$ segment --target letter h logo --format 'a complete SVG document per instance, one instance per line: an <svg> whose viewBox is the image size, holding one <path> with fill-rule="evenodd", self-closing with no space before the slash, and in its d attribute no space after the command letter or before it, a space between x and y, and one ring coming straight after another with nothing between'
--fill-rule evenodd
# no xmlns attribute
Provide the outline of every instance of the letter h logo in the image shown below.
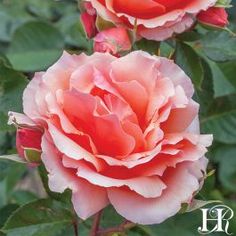
<svg viewBox="0 0 236 236"><path fill-rule="evenodd" d="M234 217L234 213L232 209L227 206L223 205L218 205L211 208L212 209L207 208L203 208L201 209L202 213L202 226L198 228L198 232L201 234L209 234L213 232L223 232L227 234L227 235L231 235L233 234L228 232L229 228L230 220L231 219ZM214 222L215 224L213 228L209 229L209 227L208 223L211 223L209 222Z"/></svg>

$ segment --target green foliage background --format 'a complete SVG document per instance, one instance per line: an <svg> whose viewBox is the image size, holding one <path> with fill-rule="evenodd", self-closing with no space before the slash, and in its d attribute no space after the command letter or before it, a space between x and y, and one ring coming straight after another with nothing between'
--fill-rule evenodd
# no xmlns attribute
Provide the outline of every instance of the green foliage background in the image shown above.
<svg viewBox="0 0 236 236"><path fill-rule="evenodd" d="M236 211L236 38L228 32L207 30L198 25L194 32L188 32L160 44L160 51L162 56L168 56L172 54L175 60L192 79L196 89L195 98L201 105L201 121L202 133L214 133L214 143L208 155L210 161L209 170L216 169L215 174L207 179L203 189L198 196L199 199L208 200L220 200ZM22 110L21 98L23 90L35 71L47 69L50 65L58 59L64 49L77 53L84 51L88 53L92 53L92 43L86 40L79 18L77 3L71 0L63 0L59 1L47 0L0 0L0 155L15 153L15 129L7 125L7 114L9 110L18 111ZM87 236L91 221L82 222L74 216L67 192L62 196L50 192L44 193L41 185L37 186L40 181L37 171L31 168L5 160L0 160L0 236L58 236L65 235L70 236L75 235L75 223L78 223L79 235ZM141 235L146 236L171 235L192 236L199 235L197 229L201 224L201 215L199 210L192 213L179 214L160 225L148 227L138 226L127 232L127 235L136 236ZM103 227L115 226L121 222L121 218L116 214L112 208L107 208L103 214L102 223ZM157 49L158 43L142 40L134 47L155 53ZM236 7L230 9L230 27L232 31L236 31ZM236 234L236 219L234 218L230 227L230 231ZM226 235L213 233L212 235Z"/></svg>

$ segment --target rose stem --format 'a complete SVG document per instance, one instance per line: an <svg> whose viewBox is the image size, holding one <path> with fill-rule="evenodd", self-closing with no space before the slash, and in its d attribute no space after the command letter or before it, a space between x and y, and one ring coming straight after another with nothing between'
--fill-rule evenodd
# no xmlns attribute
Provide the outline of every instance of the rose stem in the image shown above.
<svg viewBox="0 0 236 236"><path fill-rule="evenodd" d="M73 224L75 236L79 236L78 229L78 220L77 215L74 209L73 211L74 219L72 223Z"/></svg>
<svg viewBox="0 0 236 236"><path fill-rule="evenodd" d="M102 211L99 211L94 217L92 226L89 236L97 236L97 232L99 228L100 218L101 220Z"/></svg>
<svg viewBox="0 0 236 236"><path fill-rule="evenodd" d="M78 233L78 225L76 219L73 223L74 230L75 236L79 236Z"/></svg>
<svg viewBox="0 0 236 236"><path fill-rule="evenodd" d="M107 229L98 231L96 236L100 236L107 235L111 233L122 233L126 230L130 229L136 226L136 224L128 221L126 221L120 225L119 226Z"/></svg>

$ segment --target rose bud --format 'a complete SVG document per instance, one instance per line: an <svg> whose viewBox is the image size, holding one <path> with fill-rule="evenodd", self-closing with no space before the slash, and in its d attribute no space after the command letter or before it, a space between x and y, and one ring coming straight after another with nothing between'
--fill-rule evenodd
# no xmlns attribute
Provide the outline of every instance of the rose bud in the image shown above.
<svg viewBox="0 0 236 236"><path fill-rule="evenodd" d="M96 23L96 19L97 15L96 14L96 10L92 7L91 3L87 2L83 2L84 13L83 11L81 14L81 21L85 32L87 37L90 38L94 37L97 33Z"/></svg>
<svg viewBox="0 0 236 236"><path fill-rule="evenodd" d="M27 162L34 163L40 162L41 158L41 144L42 134L43 134L40 130L27 128L20 128L17 130L16 139L16 145L17 151L20 157L26 160Z"/></svg>
<svg viewBox="0 0 236 236"><path fill-rule="evenodd" d="M126 29L122 28L112 28L105 30L97 34L94 39L94 51L99 52L108 52L113 55L118 56L120 52L127 51L131 49L131 42L128 34Z"/></svg>
<svg viewBox="0 0 236 236"><path fill-rule="evenodd" d="M202 11L198 14L197 18L199 22L205 25L222 28L226 27L229 22L228 21L228 15L225 9L223 8L215 7L211 7L206 11Z"/></svg>

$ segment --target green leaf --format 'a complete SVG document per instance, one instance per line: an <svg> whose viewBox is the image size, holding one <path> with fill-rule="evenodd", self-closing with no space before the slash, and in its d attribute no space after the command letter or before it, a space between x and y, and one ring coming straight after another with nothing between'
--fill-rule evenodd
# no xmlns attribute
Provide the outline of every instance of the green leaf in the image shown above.
<svg viewBox="0 0 236 236"><path fill-rule="evenodd" d="M20 206L16 204L10 204L5 206L1 208L0 209L0 228L2 228L5 223L10 215Z"/></svg>
<svg viewBox="0 0 236 236"><path fill-rule="evenodd" d="M30 13L35 16L43 18L49 20L56 21L60 16L60 12L57 10L55 1L51 1L45 0L37 1L27 0L25 6Z"/></svg>
<svg viewBox="0 0 236 236"><path fill-rule="evenodd" d="M51 1L45 0L35 1L37 0L27 0L25 4L28 11L33 15L44 19L49 20L54 22L61 18L65 15L73 14L74 12L78 10L77 7L76 1L72 0Z"/></svg>
<svg viewBox="0 0 236 236"><path fill-rule="evenodd" d="M0 25L0 40L3 41L8 41L9 39L9 28L6 26L10 24L8 23L11 23L11 18L8 13L4 11L0 11L0 20L1 18Z"/></svg>
<svg viewBox="0 0 236 236"><path fill-rule="evenodd" d="M164 41L165 42L161 42L160 47L160 56L170 58L172 55L173 57L174 52L174 48L168 43Z"/></svg>
<svg viewBox="0 0 236 236"><path fill-rule="evenodd" d="M24 163L28 163L25 161L16 154L11 154L13 155L8 155L0 156L0 159L8 160L16 162L26 164Z"/></svg>
<svg viewBox="0 0 236 236"><path fill-rule="evenodd" d="M233 86L235 90L234 90L236 93L236 81L235 77L236 73L236 61L230 61L228 62L222 63L218 63L218 65L225 77L231 85L232 86Z"/></svg>
<svg viewBox="0 0 236 236"><path fill-rule="evenodd" d="M78 235L81 236L88 236L91 230L92 224L88 224L87 222L91 220L89 219L85 221L80 221L79 225L78 226Z"/></svg>
<svg viewBox="0 0 236 236"><path fill-rule="evenodd" d="M31 19L33 18L25 12L24 13L23 9L19 9L22 7L22 4L17 4L17 2L15 2L11 1L6 4L6 1L4 5L4 3L0 2L0 20L1 18L0 25L0 41L7 42L5 43L10 42L12 34L15 30L20 25L26 22ZM21 3L24 1L17 1Z"/></svg>
<svg viewBox="0 0 236 236"><path fill-rule="evenodd" d="M56 25L59 31L60 30L65 36L66 45L67 44L72 45L72 46L83 49L88 51L92 49L93 45L91 44L93 43L92 40L87 40L81 23L79 19L79 17L80 17L78 13L73 13L75 14L69 14L69 15L62 18Z"/></svg>
<svg viewBox="0 0 236 236"><path fill-rule="evenodd" d="M10 162L6 160L0 160L0 181L4 179L7 175L8 171L10 170L10 166L12 166L8 163Z"/></svg>
<svg viewBox="0 0 236 236"><path fill-rule="evenodd" d="M13 110L19 113L22 109L22 102L21 102L23 90L25 89L27 82L25 76L6 65L3 60L0 59L0 92L1 90L0 97L0 111L4 112L6 114L9 110Z"/></svg>
<svg viewBox="0 0 236 236"><path fill-rule="evenodd" d="M6 132L4 132L0 131L0 155L4 154L11 146L9 140L10 142L9 138L9 134ZM1 163L0 165L0 181L1 179Z"/></svg>
<svg viewBox="0 0 236 236"><path fill-rule="evenodd" d="M4 112L0 112L0 122L1 120L0 125L0 132L14 131L15 130L13 126L9 126L8 123L8 116L5 111L5 114Z"/></svg>
<svg viewBox="0 0 236 236"><path fill-rule="evenodd" d="M192 47L184 43L178 42L176 48L175 57L175 61L185 72L192 80L196 88L201 89L201 87L203 80L204 76L204 72L202 64L201 59L199 56Z"/></svg>
<svg viewBox="0 0 236 236"><path fill-rule="evenodd" d="M20 190L16 190L18 191L14 191L11 195L11 201L16 203L20 205L22 205L35 200L39 198L33 193L28 191Z"/></svg>
<svg viewBox="0 0 236 236"><path fill-rule="evenodd" d="M177 35L177 38L182 41L189 42L193 42L199 40L201 37L201 35L195 31L189 31L185 32L179 35Z"/></svg>
<svg viewBox="0 0 236 236"><path fill-rule="evenodd" d="M54 236L62 236L66 235L70 236L74 235L73 222L73 215L70 211L66 209L58 202L48 199L44 199L42 200L38 200L27 204L17 209L4 225L3 230L8 236Z"/></svg>
<svg viewBox="0 0 236 236"><path fill-rule="evenodd" d="M204 53L212 60L214 61L221 62L229 60L233 60L236 59L236 37L235 37L231 35L227 32L209 32L203 39L202 41Z"/></svg>
<svg viewBox="0 0 236 236"><path fill-rule="evenodd" d="M236 86L233 85L230 79L230 76L231 78L233 73L232 73L234 69L233 65L228 66L224 63L216 63L212 61L208 60L207 61L208 63L211 68L211 69L213 76L214 96L215 98L224 96L236 93ZM229 70L226 72L227 68Z"/></svg>
<svg viewBox="0 0 236 236"><path fill-rule="evenodd" d="M15 162L4 160L0 160L0 206L1 207L9 203L10 199L10 195L12 194L14 188L20 179L26 171L26 166Z"/></svg>
<svg viewBox="0 0 236 236"><path fill-rule="evenodd" d="M236 143L236 132L235 128L236 126L236 109L231 109L233 110L223 111L217 114L213 114L201 120L203 131L207 133L213 133L215 141L216 140L225 143L231 144Z"/></svg>
<svg viewBox="0 0 236 236"><path fill-rule="evenodd" d="M105 208L102 215L101 224L102 228L105 228L116 227L122 223L123 223L124 219L116 212L112 206L109 206Z"/></svg>
<svg viewBox="0 0 236 236"><path fill-rule="evenodd" d="M224 187L225 188L229 190L229 191L236 192L236 187L235 189L236 183L236 160L235 155L236 151L236 147L235 145L233 146L225 145L217 148L214 153L214 160L218 162L219 164L219 169L218 174L217 172L220 181Z"/></svg>
<svg viewBox="0 0 236 236"><path fill-rule="evenodd" d="M156 56L159 52L160 43L156 41L154 41L150 40L142 39L137 42L136 43L134 46L136 50L141 50L149 52L151 54L155 54Z"/></svg>
<svg viewBox="0 0 236 236"><path fill-rule="evenodd" d="M25 172L26 174L26 166L21 164L15 163L13 164L12 165L10 171L9 171L5 180L6 180L6 190L7 194L11 194L15 186L24 174Z"/></svg>
<svg viewBox="0 0 236 236"><path fill-rule="evenodd" d="M28 22L18 28L13 35L12 42L8 51L7 56L9 60L13 66L16 70L25 71L37 71L45 69L55 62L60 56L62 52L64 45L64 39L61 33L54 27L50 24L38 21Z"/></svg>
<svg viewBox="0 0 236 236"><path fill-rule="evenodd" d="M204 72L204 78L201 87L201 89L196 89L194 98L200 105L200 113L203 117L207 113L210 106L213 101L214 96L213 83L213 77L211 69L209 66L209 65L203 58L202 60L202 64Z"/></svg>

